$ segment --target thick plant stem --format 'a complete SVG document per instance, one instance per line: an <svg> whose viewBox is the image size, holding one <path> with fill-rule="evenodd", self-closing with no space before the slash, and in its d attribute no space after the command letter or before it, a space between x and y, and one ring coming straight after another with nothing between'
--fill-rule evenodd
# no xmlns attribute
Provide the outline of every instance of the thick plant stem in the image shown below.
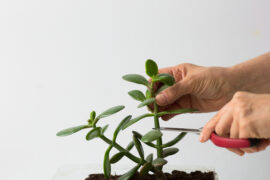
<svg viewBox="0 0 270 180"><path fill-rule="evenodd" d="M158 158L162 158L163 156L162 140L161 136L160 138L157 139L157 145L156 143L157 147L157 156ZM155 102L154 104L154 120L155 128L158 129L160 128L159 119L158 119L159 117L157 116L158 110L157 104Z"/></svg>
<svg viewBox="0 0 270 180"><path fill-rule="evenodd" d="M157 156L158 158L162 158L163 156L162 140L162 137L161 137L157 139L156 150L157 148ZM158 111L158 107L156 103L154 103L154 124L156 129L159 129L160 128L159 119L158 114L157 116ZM159 170L162 170L162 166L160 166Z"/></svg>
<svg viewBox="0 0 270 180"><path fill-rule="evenodd" d="M126 152L125 155L127 157L131 160L138 164L142 162L143 161L139 158L135 156L129 152L117 143L113 143L113 147L114 147L118 150L122 152ZM112 144L112 141L103 135L101 135L100 138L104 141L110 145Z"/></svg>
<svg viewBox="0 0 270 180"><path fill-rule="evenodd" d="M154 102L154 124L156 129L159 129L160 127L159 121L158 110L158 104L157 106L156 102ZM162 140L162 137L161 137L157 139L156 147L157 151L157 156L158 158L162 158L163 156ZM150 89L151 95L151 97L155 97L154 86L154 82L152 82L151 85ZM157 169L162 170L162 166L161 166Z"/></svg>

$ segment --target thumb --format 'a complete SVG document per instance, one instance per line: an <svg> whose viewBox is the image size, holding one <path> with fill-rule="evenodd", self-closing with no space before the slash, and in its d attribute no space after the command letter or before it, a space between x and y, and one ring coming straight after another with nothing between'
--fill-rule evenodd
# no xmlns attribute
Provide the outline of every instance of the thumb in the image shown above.
<svg viewBox="0 0 270 180"><path fill-rule="evenodd" d="M181 97L182 96L190 93L189 90L190 82L189 84L187 80L181 80L172 86L166 89L160 93L156 96L156 103L160 106L165 106L171 104Z"/></svg>

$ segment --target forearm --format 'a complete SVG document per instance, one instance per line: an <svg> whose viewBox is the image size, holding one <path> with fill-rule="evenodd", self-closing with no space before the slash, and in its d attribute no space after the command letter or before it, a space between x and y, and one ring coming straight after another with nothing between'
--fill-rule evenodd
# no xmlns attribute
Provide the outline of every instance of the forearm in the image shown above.
<svg viewBox="0 0 270 180"><path fill-rule="evenodd" d="M267 53L262 55L234 66L230 68L228 68L228 70L231 75L233 85L238 88L238 91L246 91L256 93L270 93L270 52Z"/></svg>

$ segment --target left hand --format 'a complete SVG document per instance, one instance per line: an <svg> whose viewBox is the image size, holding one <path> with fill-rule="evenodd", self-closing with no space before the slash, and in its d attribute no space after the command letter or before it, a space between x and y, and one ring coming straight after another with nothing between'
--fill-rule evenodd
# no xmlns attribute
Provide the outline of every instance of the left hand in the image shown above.
<svg viewBox="0 0 270 180"><path fill-rule="evenodd" d="M218 135L233 138L257 138L262 139L261 143L254 147L237 149L238 148L231 149L227 149L239 155L244 155L245 152L250 153L261 151L270 145L270 94L256 94L245 92L238 92L233 96L232 100L223 107L204 127L200 137L200 141L203 142L207 141L209 139L212 132L215 131Z"/></svg>

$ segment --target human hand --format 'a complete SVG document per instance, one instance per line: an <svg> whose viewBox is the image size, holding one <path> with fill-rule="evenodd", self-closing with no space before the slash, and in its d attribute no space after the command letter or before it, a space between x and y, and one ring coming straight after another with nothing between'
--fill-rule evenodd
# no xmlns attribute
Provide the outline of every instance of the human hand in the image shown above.
<svg viewBox="0 0 270 180"><path fill-rule="evenodd" d="M257 146L248 148L234 149L228 149L231 151L239 155L244 155L245 152L250 153L261 151L270 145L270 94L256 94L245 92L238 92L233 96L232 100L223 107L204 127L201 134L200 141L203 142L207 141L209 139L212 132L215 131L218 135L233 138L255 138L264 139Z"/></svg>
<svg viewBox="0 0 270 180"><path fill-rule="evenodd" d="M185 108L190 108L197 109L201 112L207 112L219 110L222 107L231 99L233 95L238 89L237 84L234 84L229 68L215 67L204 67L198 66L191 64L180 64L180 65L159 70L159 73L167 73L172 75L175 79L176 83L172 86L163 91L156 96L156 101L159 106L159 110L171 110ZM173 117L175 115L166 115L161 118L167 120Z"/></svg>

